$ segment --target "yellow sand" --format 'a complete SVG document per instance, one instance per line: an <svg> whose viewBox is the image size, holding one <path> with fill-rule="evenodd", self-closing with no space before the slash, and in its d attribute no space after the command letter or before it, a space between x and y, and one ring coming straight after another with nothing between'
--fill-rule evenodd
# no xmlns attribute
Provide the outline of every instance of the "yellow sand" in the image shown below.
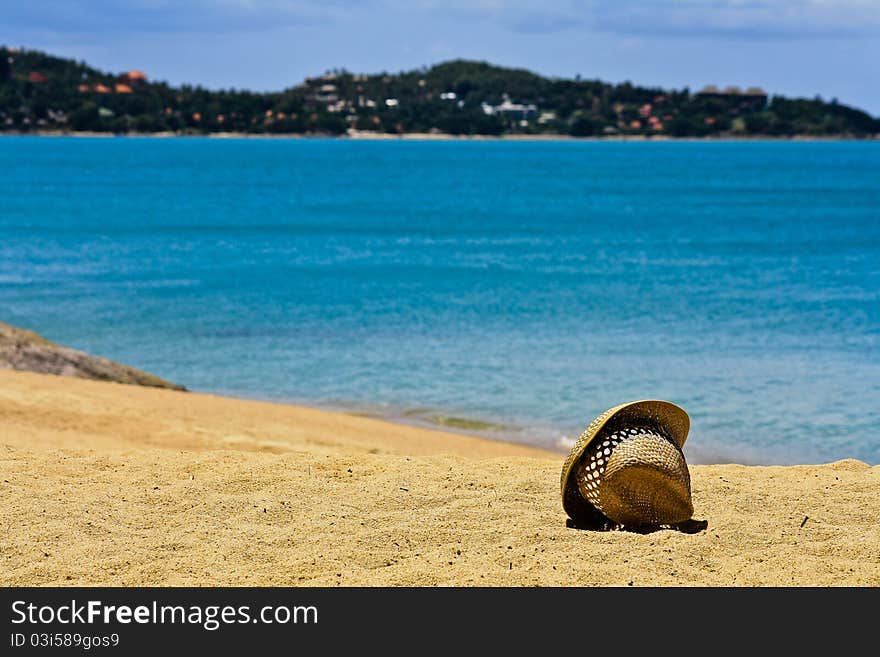
<svg viewBox="0 0 880 657"><path fill-rule="evenodd" d="M822 466L758 467L730 465L692 467L695 518L708 521L706 530L693 534L666 530L644 535L622 532L592 532L567 528L558 497L560 454L312 409L0 370L0 585L600 585L880 585L880 468L850 460Z"/></svg>

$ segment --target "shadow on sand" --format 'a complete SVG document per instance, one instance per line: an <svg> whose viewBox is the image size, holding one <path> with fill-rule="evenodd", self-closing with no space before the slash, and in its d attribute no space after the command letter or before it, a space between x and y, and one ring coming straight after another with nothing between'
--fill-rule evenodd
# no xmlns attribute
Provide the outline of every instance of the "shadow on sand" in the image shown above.
<svg viewBox="0 0 880 657"><path fill-rule="evenodd" d="M568 518L566 524L568 528L584 531L626 531L641 534L648 534L664 530L676 531L686 534L696 534L707 529L709 521L691 519L680 523L669 525L647 525L628 527L616 524L605 518L587 518L576 520Z"/></svg>

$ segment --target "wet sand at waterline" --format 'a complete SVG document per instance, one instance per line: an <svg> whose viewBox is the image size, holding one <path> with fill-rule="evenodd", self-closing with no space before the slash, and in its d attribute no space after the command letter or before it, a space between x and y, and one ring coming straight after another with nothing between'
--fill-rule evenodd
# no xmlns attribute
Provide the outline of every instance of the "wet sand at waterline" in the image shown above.
<svg viewBox="0 0 880 657"><path fill-rule="evenodd" d="M20 372L0 371L0 585L870 585L880 584L880 468L852 460L817 466L762 467L733 465L691 466L695 519L707 521L705 529L692 534L669 530L645 534L568 529L557 491L562 455L525 447L308 408Z"/></svg>

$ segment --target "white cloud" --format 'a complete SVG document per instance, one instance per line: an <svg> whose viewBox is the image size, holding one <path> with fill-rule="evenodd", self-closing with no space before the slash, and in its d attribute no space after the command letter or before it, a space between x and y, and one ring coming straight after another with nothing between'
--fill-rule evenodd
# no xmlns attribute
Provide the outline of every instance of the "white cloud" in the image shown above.
<svg viewBox="0 0 880 657"><path fill-rule="evenodd" d="M809 37L877 35L880 31L880 2L864 0L704 0L687 0L672 2L654 0L646 2L592 2L594 25L599 30L619 33L670 36L726 36L750 38Z"/></svg>
<svg viewBox="0 0 880 657"><path fill-rule="evenodd" d="M424 13L436 16L457 16L464 19L491 22L522 32L553 32L578 27L622 34L680 37L725 35L748 38L802 37L880 35L880 0L543 0L539 3L529 0L373 0L374 9L412 14ZM347 3L351 6L365 3Z"/></svg>
<svg viewBox="0 0 880 657"><path fill-rule="evenodd" d="M635 36L689 37L698 36L729 36L741 38L773 38L880 35L880 0L591 0L455 0L222 0L31 0L13 3L3 11L7 29L23 28L71 31L114 29L124 33L189 31L208 32L255 30L388 19L405 20L464 21L490 24L523 33L558 32L573 28Z"/></svg>
<svg viewBox="0 0 880 657"><path fill-rule="evenodd" d="M29 0L25 2L16 2L4 8L4 26L7 32L17 29L51 31L63 34L104 34L111 31L118 34L181 32L209 32L220 33L270 29L275 27L304 26L337 22L348 13L344 2L332 0L317 1L313 0Z"/></svg>

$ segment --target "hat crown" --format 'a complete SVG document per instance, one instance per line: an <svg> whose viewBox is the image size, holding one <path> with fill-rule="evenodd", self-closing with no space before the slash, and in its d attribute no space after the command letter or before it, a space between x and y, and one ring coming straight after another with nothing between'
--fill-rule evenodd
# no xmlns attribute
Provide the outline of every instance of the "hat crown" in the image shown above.
<svg viewBox="0 0 880 657"><path fill-rule="evenodd" d="M692 514L689 473L681 448L686 440L690 422L686 412L675 404L658 400L644 400L621 405L605 411L590 423L572 449L564 463L561 479L563 505L570 518L595 521L604 517L622 525L669 524L687 520Z"/></svg>
<svg viewBox="0 0 880 657"><path fill-rule="evenodd" d="M604 515L615 523L626 526L672 524L689 519L693 512L690 495L690 477L682 452L672 441L651 428L637 427L617 431L596 442L580 462L576 474L578 488L582 495Z"/></svg>

